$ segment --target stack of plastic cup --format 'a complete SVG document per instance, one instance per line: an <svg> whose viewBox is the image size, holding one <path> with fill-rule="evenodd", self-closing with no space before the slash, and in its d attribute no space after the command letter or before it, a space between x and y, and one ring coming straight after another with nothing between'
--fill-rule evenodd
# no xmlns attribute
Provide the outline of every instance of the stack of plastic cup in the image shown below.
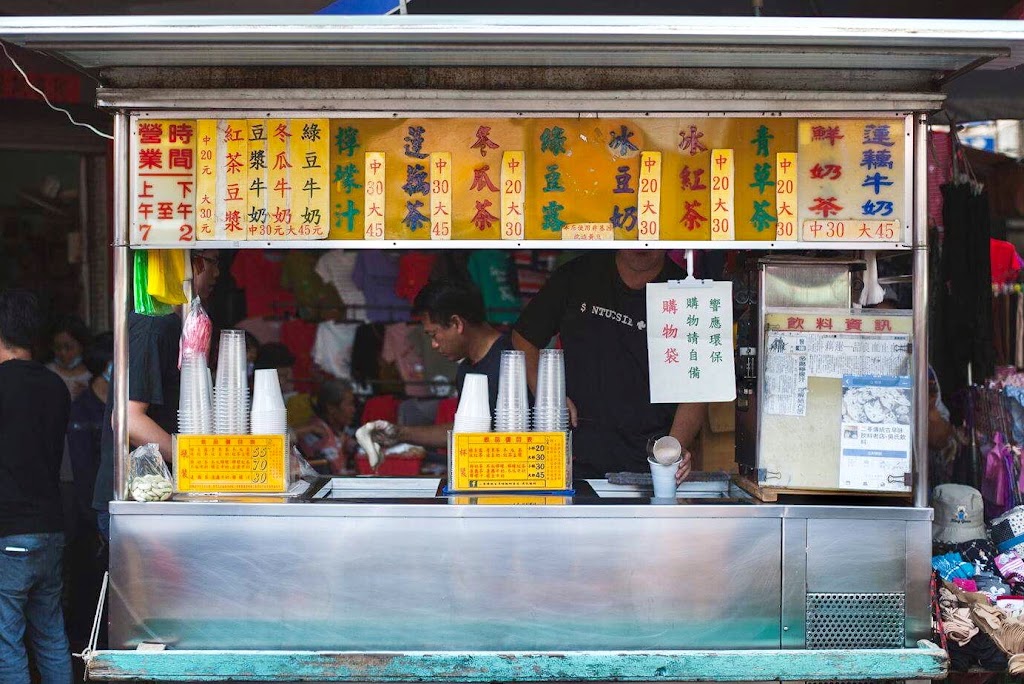
<svg viewBox="0 0 1024 684"><path fill-rule="evenodd" d="M482 374L466 374L454 420L453 432L470 433L490 432L491 427L491 411L487 376Z"/></svg>
<svg viewBox="0 0 1024 684"><path fill-rule="evenodd" d="M182 361L178 417L178 434L211 434L213 412L209 379L209 372L204 355L187 355Z"/></svg>
<svg viewBox="0 0 1024 684"><path fill-rule="evenodd" d="M526 378L526 362L524 352L513 350L502 351L500 362L498 391L495 410L495 432L522 432L528 430L529 418L529 409Z"/></svg>
<svg viewBox="0 0 1024 684"><path fill-rule="evenodd" d="M255 371L250 427L252 434L264 435L271 434L285 434L287 430L287 414L285 404L280 386L278 373L276 369L263 369Z"/></svg>
<svg viewBox="0 0 1024 684"><path fill-rule="evenodd" d="M220 340L216 384L214 395L214 425L216 434L249 434L249 390L247 381L246 364L245 333L241 330L222 330Z"/></svg>
<svg viewBox="0 0 1024 684"><path fill-rule="evenodd" d="M561 349L545 349L540 352L538 370L537 389L533 411L533 430L539 432L566 432L569 426L569 417L566 399L564 355Z"/></svg>

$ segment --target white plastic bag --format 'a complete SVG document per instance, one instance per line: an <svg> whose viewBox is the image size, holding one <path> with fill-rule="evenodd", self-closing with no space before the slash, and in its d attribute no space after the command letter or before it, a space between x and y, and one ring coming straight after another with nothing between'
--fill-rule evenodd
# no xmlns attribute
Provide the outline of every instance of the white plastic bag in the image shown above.
<svg viewBox="0 0 1024 684"><path fill-rule="evenodd" d="M137 448L129 454L126 482L126 497L141 502L168 500L172 491L172 481L170 473L161 456L158 444L150 443Z"/></svg>

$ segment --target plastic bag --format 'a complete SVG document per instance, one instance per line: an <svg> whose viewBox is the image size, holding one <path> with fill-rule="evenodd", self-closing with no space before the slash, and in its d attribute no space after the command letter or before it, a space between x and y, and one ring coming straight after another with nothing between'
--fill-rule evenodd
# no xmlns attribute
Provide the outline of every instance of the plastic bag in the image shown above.
<svg viewBox="0 0 1024 684"><path fill-rule="evenodd" d="M137 314L152 316L162 316L173 312L173 307L155 299L148 292L149 260L148 251L135 251L133 258L133 283L134 309Z"/></svg>
<svg viewBox="0 0 1024 684"><path fill-rule="evenodd" d="M126 482L126 497L142 502L167 500L170 496L172 491L172 482L170 473L160 453L158 445L154 443L150 443L137 448L129 454Z"/></svg>
<svg viewBox="0 0 1024 684"><path fill-rule="evenodd" d="M299 480L310 482L320 476L317 472L302 455L297 446L292 445L290 455L290 466L291 476L290 481L295 482Z"/></svg>
<svg viewBox="0 0 1024 684"><path fill-rule="evenodd" d="M179 350L178 366L180 370L184 358L197 356L207 359L210 345L212 330L212 322L202 306L199 298L195 297L187 307L183 321Z"/></svg>
<svg viewBox="0 0 1024 684"><path fill-rule="evenodd" d="M148 267L147 292L155 299L163 303L173 306L183 305L188 301L184 292L183 285L186 275L186 255L185 250L148 250Z"/></svg>

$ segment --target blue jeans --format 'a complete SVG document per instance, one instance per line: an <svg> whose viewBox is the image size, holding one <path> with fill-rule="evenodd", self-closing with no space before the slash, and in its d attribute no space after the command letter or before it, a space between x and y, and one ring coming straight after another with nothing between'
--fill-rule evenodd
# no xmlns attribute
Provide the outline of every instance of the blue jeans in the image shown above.
<svg viewBox="0 0 1024 684"><path fill-rule="evenodd" d="M69 684L72 679L70 650L65 631L61 602L62 586L61 572L64 538L62 533L0 536L0 682L7 684L27 684L30 680L26 644L31 648L43 684Z"/></svg>

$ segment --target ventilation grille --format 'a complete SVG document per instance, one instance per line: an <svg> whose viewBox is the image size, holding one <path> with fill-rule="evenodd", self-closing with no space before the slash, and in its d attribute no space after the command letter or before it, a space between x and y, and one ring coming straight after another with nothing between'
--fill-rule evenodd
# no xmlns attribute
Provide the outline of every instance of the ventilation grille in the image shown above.
<svg viewBox="0 0 1024 684"><path fill-rule="evenodd" d="M905 598L903 593L816 593L807 595L806 645L808 649L858 648L903 648L905 641Z"/></svg>

